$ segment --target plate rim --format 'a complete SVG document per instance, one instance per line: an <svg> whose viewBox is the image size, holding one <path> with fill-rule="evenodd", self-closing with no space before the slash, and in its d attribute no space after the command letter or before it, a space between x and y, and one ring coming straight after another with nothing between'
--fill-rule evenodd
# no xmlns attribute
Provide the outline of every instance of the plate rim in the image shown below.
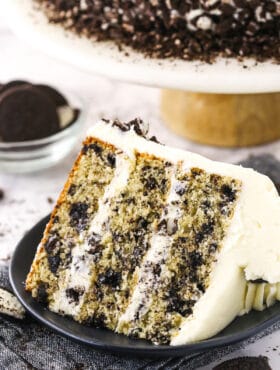
<svg viewBox="0 0 280 370"><path fill-rule="evenodd" d="M189 62L176 59L156 59L145 57L140 53L129 48L123 47L130 53L127 57L124 52L120 52L114 42L95 42L89 39L75 36L72 32L66 31L60 26L49 24L43 13L34 9L34 0L10 0L2 3L1 8L5 13L9 26L19 37L43 52L55 58L68 63L83 70L115 79L144 85L196 92L200 92L234 94L276 92L280 92L280 65L270 61L259 63L252 59L247 59L241 63L233 58L219 58L212 64L203 63L198 61Z"/></svg>
<svg viewBox="0 0 280 370"><path fill-rule="evenodd" d="M25 239L31 236L38 229L44 229L51 215L47 215L34 225L21 239L18 243L13 253L9 267L9 279L13 290L15 294L28 313L38 321L55 332L76 342L89 346L98 350L120 354L132 354L136 356L171 357L185 356L189 354L195 355L217 347L221 347L235 344L243 341L259 333L280 320L280 313L276 314L272 317L267 319L253 327L234 334L228 335L222 338L217 338L213 337L199 342L175 346L167 345L154 345L148 346L145 344L141 347L133 347L133 345L125 346L105 343L99 340L95 342L90 341L71 333L71 330L61 328L40 315L36 310L32 308L22 295L19 287L15 280L17 275L15 271L17 267L16 262L17 256L20 250L26 248L24 245ZM57 317L62 317L44 308ZM83 325L76 323L73 319L68 319L83 327ZM32 246L35 254L37 247ZM21 282L22 287L25 282Z"/></svg>

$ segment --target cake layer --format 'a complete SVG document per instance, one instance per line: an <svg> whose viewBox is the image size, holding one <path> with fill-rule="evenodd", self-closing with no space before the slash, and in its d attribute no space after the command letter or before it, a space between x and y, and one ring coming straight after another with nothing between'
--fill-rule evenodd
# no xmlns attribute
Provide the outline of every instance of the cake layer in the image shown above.
<svg viewBox="0 0 280 370"><path fill-rule="evenodd" d="M120 45L125 44L154 57L177 57L188 60L199 59L209 61L219 55L230 57L253 57L258 60L273 59L280 62L280 40L279 36L280 2L276 0L252 1L223 0L175 1L170 0L136 1L123 1L119 0L105 1L74 0L69 2L53 0L36 0L45 11L51 22L63 24L66 28L74 30L80 34L99 40L113 40Z"/></svg>
<svg viewBox="0 0 280 370"><path fill-rule="evenodd" d="M221 330L237 316L253 309L263 309L279 299L280 267L280 201L275 187L268 178L249 169L211 161L198 155L162 145L148 138L147 129L138 119L125 124L118 121L111 122L103 120L96 124L90 132L82 151L67 182L51 218L27 279L26 288L38 299L48 304L49 308L55 312L72 317L79 322L108 328L124 334L147 339L157 343L181 344L208 338Z"/></svg>
<svg viewBox="0 0 280 370"><path fill-rule="evenodd" d="M158 343L169 343L172 336L176 335L178 328L184 317L191 315L195 304L207 289L211 272L219 250L221 250L223 240L233 213L235 204L241 184L233 179L216 175L210 175L196 168L184 169L180 162L172 179L171 188L166 205L156 231L151 240L151 247L140 271L137 285L128 308L120 320L118 331L148 339Z"/></svg>
<svg viewBox="0 0 280 370"><path fill-rule="evenodd" d="M100 239L100 243L103 247L102 258L98 261L96 279L89 292L85 309L94 322L112 329L116 328L119 317L125 309L135 286L136 281L137 269L141 264L143 258L150 247L150 240L153 229L158 220L165 202L166 195L169 186L168 175L170 165L159 159L135 153L135 165L123 187L108 202L108 211L101 229L93 222L91 229L94 233L94 237Z"/></svg>
<svg viewBox="0 0 280 370"><path fill-rule="evenodd" d="M81 237L86 233L91 220L98 210L98 203L104 192L106 187L112 180L114 171L114 150L112 146L107 146L102 153L100 153L98 141L89 139L86 143L81 154L77 160L67 182L55 207L36 256L36 263L33 267L27 280L26 285L33 295L37 297L41 300L46 300L50 306L55 305L53 294L64 285L68 274L67 269L71 266L75 265L75 271L83 270L82 261L83 257L79 258L78 251ZM69 296L78 294L71 291L64 292ZM70 304L68 309L71 313L72 308ZM81 292L83 288L81 285Z"/></svg>

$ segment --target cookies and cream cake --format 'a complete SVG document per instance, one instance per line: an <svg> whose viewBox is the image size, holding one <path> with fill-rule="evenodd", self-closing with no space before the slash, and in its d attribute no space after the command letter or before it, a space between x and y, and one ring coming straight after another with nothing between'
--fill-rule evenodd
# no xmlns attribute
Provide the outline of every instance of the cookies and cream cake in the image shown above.
<svg viewBox="0 0 280 370"><path fill-rule="evenodd" d="M280 199L274 186L269 178L252 170L233 165L215 162L195 154L161 145L154 137L149 137L147 126L137 119L128 123L102 120L91 129L54 209L26 281L26 289L39 301L47 305L51 311L71 317L81 323L108 328L118 333L149 340L155 343L178 345L211 337L228 325L236 316L246 314L252 309L263 310L280 298Z"/></svg>
<svg viewBox="0 0 280 370"><path fill-rule="evenodd" d="M199 59L209 61L219 55L227 57L252 57L259 60L273 59L280 62L280 39L279 35L280 19L280 1L276 0L196 0L140 0L132 0L128 1L118 0L109 1L95 0L36 0L46 13L50 21L59 24L80 34L99 40L113 40L120 45L126 44L152 57L177 57L188 60Z"/></svg>

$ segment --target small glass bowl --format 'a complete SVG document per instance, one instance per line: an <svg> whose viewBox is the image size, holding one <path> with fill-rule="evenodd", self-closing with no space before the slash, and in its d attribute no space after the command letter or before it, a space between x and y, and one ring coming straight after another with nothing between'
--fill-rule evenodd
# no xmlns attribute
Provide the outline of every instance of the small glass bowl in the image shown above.
<svg viewBox="0 0 280 370"><path fill-rule="evenodd" d="M67 156L73 148L80 137L85 122L86 112L86 107L82 100L72 93L64 93L71 107L79 109L80 111L78 118L70 126L55 134L42 139L19 142L0 142L0 172L15 173L24 173L31 172L51 167Z"/></svg>

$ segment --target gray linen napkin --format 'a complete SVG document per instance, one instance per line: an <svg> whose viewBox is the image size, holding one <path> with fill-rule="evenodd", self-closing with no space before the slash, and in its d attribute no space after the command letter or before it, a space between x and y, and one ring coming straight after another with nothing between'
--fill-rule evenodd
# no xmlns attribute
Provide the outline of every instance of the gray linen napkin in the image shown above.
<svg viewBox="0 0 280 370"><path fill-rule="evenodd" d="M280 328L280 321L265 331L256 336L236 345L219 348L191 356L176 358L159 359L135 358L115 355L108 353L104 353L71 341L54 333L48 329L40 325L27 315L24 319L17 319L13 317L2 314L0 314L0 369L11 370L18 370L37 369L48 370L52 369L57 370L97 370L101 369L116 370L124 370L128 369L139 370L159 370L168 369L193 370L210 363L214 360L221 359L226 355L249 344L254 342ZM252 157L241 164L254 167L261 172L262 168L266 174L271 176L276 185L280 184L280 163L270 155L266 155L261 157ZM11 290L8 279L8 268L0 265L0 301L2 289ZM13 314L18 317L18 312Z"/></svg>
<svg viewBox="0 0 280 370"><path fill-rule="evenodd" d="M265 335L269 334L275 330L280 328L280 322L259 335L237 345L214 349L197 355L177 358L158 359L136 358L115 355L98 351L80 344L74 342L57 334L42 326L26 314L25 319L18 319L5 315L0 314L0 369L11 370L28 370L32 369L49 370L97 370L101 369L118 370L125 370L129 369L138 370L158 370L169 369L192 370L216 360L237 349L243 348L248 344L254 342ZM10 286L8 280L8 271L7 267L0 267L0 297L2 288L10 290Z"/></svg>

